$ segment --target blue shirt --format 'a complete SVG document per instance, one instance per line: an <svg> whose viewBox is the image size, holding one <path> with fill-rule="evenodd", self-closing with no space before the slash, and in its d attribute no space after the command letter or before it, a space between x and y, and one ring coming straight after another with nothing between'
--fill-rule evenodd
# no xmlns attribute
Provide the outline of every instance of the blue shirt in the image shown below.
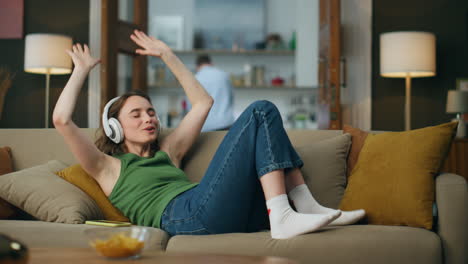
<svg viewBox="0 0 468 264"><path fill-rule="evenodd" d="M233 92L229 77L227 73L215 67L209 65L205 65L195 75L196 78L214 100L214 103L206 120L202 128L202 132L222 129L231 126L235 119L233 111ZM191 106L189 103L189 109Z"/></svg>

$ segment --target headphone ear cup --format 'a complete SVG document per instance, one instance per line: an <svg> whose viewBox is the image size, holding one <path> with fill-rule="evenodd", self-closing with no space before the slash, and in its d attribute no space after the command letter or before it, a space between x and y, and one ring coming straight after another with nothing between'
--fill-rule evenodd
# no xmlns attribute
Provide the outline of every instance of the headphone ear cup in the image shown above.
<svg viewBox="0 0 468 264"><path fill-rule="evenodd" d="M110 118L108 121L110 129L112 130L112 134L109 137L112 141L118 144L118 143L122 142L124 137L123 132L121 125L118 120L114 118Z"/></svg>

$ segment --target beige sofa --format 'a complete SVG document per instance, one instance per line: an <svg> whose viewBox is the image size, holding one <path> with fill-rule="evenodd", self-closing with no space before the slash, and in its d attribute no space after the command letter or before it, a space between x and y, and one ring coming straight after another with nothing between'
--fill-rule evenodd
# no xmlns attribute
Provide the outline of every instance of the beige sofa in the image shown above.
<svg viewBox="0 0 468 264"><path fill-rule="evenodd" d="M268 231L243 234L239 233L201 236L177 236L170 238L164 231L154 228L153 250L160 250L170 252L183 252L281 256L297 260L301 263L360 263L385 263L464 264L468 263L468 201L466 181L462 177L452 174L443 174L436 178L436 200L438 208L438 218L433 232L425 229L399 226L357 225L341 227L329 227L319 232L303 235L287 240L272 240ZM13 149L14 169L19 170L41 164L53 159L57 159L72 165L75 161L60 135L53 129L0 129L0 146L9 146ZM8 234L32 247L87 247L87 242L82 231L93 227L88 225L52 223L32 220L0 220L0 233ZM211 132L202 134L196 144L183 162L184 169L193 181L197 181L201 178L225 132ZM294 146L301 146L340 135L341 131L294 130L288 132ZM94 136L94 129L83 129L90 137Z"/></svg>

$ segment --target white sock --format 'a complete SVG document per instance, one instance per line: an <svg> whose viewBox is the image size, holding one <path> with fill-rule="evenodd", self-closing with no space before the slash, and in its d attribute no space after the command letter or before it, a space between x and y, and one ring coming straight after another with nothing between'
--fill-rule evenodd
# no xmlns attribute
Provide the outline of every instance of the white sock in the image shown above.
<svg viewBox="0 0 468 264"><path fill-rule="evenodd" d="M271 233L272 238L277 239L287 239L298 235L315 231L327 225L340 215L340 210L335 210L334 212L325 214L301 214L294 211L291 207L288 201L287 194L282 194L266 201L267 203L268 212L270 221Z"/></svg>
<svg viewBox="0 0 468 264"><path fill-rule="evenodd" d="M292 200L297 212L301 213L310 214L323 214L330 213L337 210L330 208L325 207L319 204L314 198L311 193L306 184L301 185L297 186L289 192L288 196ZM345 225L354 224L365 216L365 210L359 209L360 210L346 211L340 211L342 212L341 216L329 224L330 226Z"/></svg>

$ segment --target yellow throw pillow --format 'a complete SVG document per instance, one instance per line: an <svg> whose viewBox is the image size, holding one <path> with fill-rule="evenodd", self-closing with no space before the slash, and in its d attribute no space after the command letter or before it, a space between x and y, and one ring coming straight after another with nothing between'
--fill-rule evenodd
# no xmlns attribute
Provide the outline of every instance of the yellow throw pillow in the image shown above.
<svg viewBox="0 0 468 264"><path fill-rule="evenodd" d="M4 147L0 147L0 175L1 175L13 172L13 165L11 153L11 148L6 146ZM12 205L6 201L0 198L0 219L7 219L13 217L14 217L17 212L16 208Z"/></svg>
<svg viewBox="0 0 468 264"><path fill-rule="evenodd" d="M77 164L70 167L64 169L60 171L56 172L57 175L76 186L87 194L94 200L101 210L105 216L106 220L119 221L130 222L118 209L113 206L96 181L96 180L86 173L79 164Z"/></svg>
<svg viewBox="0 0 468 264"><path fill-rule="evenodd" d="M447 154L456 131L457 121L436 126L413 130L405 132L389 132L378 134L369 134L360 153L357 163L348 179L348 184L343 198L340 205L340 210L352 210L361 208L366 209L368 224L401 225L432 229L432 209L435 192L434 179L440 168Z"/></svg>

